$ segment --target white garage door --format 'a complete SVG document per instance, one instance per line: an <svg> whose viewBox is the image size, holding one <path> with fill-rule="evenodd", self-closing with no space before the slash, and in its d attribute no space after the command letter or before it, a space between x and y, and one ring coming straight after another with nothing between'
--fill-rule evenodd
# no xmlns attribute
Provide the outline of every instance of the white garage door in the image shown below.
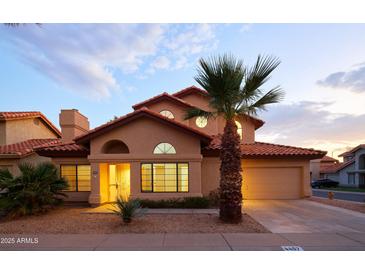
<svg viewBox="0 0 365 274"><path fill-rule="evenodd" d="M262 167L258 168L254 167L247 167L243 169L243 185L242 190L244 199L299 199L301 196L301 168L297 167L284 167L272 168Z"/></svg>

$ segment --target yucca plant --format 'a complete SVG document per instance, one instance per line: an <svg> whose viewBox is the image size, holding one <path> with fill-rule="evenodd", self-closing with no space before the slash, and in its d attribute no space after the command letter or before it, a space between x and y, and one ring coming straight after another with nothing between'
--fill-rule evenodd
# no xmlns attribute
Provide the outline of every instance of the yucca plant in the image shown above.
<svg viewBox="0 0 365 274"><path fill-rule="evenodd" d="M44 211L49 207L57 205L61 203L65 195L62 191L68 188L67 180L66 182L63 178L60 178L56 166L50 163L41 163L36 166L28 163L23 163L18 166L20 172L20 176L14 176L8 169L0 170L0 211L6 216L28 215Z"/></svg>
<svg viewBox="0 0 365 274"><path fill-rule="evenodd" d="M147 209L143 208L142 207L140 201L137 199L127 199L120 197L118 197L116 202L114 204L114 208L116 208L111 210L120 217L121 217L124 223L129 223L131 222L133 218L139 217L144 215Z"/></svg>

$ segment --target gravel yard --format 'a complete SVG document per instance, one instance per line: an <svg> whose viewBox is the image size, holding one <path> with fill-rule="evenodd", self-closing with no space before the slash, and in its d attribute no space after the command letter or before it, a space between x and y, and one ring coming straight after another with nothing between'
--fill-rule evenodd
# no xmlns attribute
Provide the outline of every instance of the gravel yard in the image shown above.
<svg viewBox="0 0 365 274"><path fill-rule="evenodd" d="M313 196L310 198L307 199L309 200L333 206L335 206L351 210L363 213L365 213L365 203L360 203L347 201L339 200L333 199L335 200L330 200L326 198L313 197Z"/></svg>
<svg viewBox="0 0 365 274"><path fill-rule="evenodd" d="M0 234L84 234L99 234L122 233L217 233L221 232L232 233L270 233L267 229L257 222L246 213L243 217L243 221L239 224L225 224L221 222L216 214L147 214L142 217L133 220L132 223L126 225L122 223L121 219L114 215L110 214L80 214L88 208L71 208L65 207L50 211L46 214L35 216L27 216L14 220L4 221L0 221Z"/></svg>

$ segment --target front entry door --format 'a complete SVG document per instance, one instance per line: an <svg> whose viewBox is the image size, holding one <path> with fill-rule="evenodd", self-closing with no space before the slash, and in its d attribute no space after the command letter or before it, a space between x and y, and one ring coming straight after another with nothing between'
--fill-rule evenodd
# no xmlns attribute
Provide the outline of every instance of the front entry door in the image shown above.
<svg viewBox="0 0 365 274"><path fill-rule="evenodd" d="M125 199L128 199L130 192L130 171L129 164L113 164L109 165L109 201L112 202L116 202L118 197Z"/></svg>

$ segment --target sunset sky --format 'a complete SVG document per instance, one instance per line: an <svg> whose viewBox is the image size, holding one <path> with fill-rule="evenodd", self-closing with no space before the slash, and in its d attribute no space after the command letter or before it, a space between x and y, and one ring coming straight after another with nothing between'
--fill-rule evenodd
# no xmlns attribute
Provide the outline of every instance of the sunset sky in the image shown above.
<svg viewBox="0 0 365 274"><path fill-rule="evenodd" d="M231 53L240 58L248 65L253 64L258 54L266 54L278 57L282 62L265 87L269 88L280 84L286 93L285 100L258 115L267 123L256 133L256 140L261 141L327 150L330 156L336 156L345 150L365 141L365 24L200 24L174 24L170 25L146 24L133 25L129 24L41 24L20 26L14 29L0 24L0 111L16 111L39 110L58 126L58 112L63 108L75 108L88 117L93 128L115 117L131 112L131 105L163 92L174 92L192 85L197 85L193 78L196 73L196 66L198 58L223 53Z"/></svg>

